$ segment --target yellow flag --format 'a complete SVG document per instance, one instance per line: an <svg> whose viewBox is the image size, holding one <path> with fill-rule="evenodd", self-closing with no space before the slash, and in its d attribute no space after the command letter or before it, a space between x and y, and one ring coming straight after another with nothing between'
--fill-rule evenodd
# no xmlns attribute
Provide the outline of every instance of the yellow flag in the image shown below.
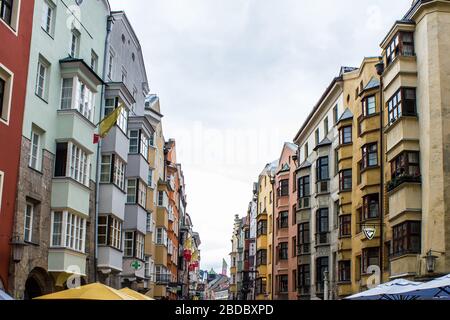
<svg viewBox="0 0 450 320"><path fill-rule="evenodd" d="M194 262L198 262L199 260L199 252L196 250L195 250L192 256L191 260Z"/></svg>
<svg viewBox="0 0 450 320"><path fill-rule="evenodd" d="M185 245L185 249L190 250L192 250L192 238L190 237L186 240Z"/></svg>
<svg viewBox="0 0 450 320"><path fill-rule="evenodd" d="M102 139L106 136L116 123L124 107L124 105L122 104L119 106L111 113L99 123L99 134Z"/></svg>

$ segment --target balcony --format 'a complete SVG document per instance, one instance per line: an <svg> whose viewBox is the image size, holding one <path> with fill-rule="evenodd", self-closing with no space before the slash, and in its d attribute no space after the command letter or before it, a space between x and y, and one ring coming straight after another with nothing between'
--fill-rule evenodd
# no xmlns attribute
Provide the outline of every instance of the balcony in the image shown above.
<svg viewBox="0 0 450 320"><path fill-rule="evenodd" d="M52 183L51 204L52 208L67 208L71 209L88 217L89 215L90 193L90 189L87 187L69 178L53 178Z"/></svg>
<svg viewBox="0 0 450 320"><path fill-rule="evenodd" d="M118 272L122 272L123 268L122 270L123 265L122 264L123 252L113 248L104 246L100 246L98 250L98 268L101 269L112 269Z"/></svg>
<svg viewBox="0 0 450 320"><path fill-rule="evenodd" d="M136 230L146 235L146 229L147 213L145 209L138 205L132 204L130 205L126 205L125 212L125 217L123 226L124 230Z"/></svg>
<svg viewBox="0 0 450 320"><path fill-rule="evenodd" d="M391 222L398 219L402 216L408 215L415 220L420 217L420 214L422 210L422 188L420 184L420 180L416 179L410 179L404 180L400 183L399 181L390 183L390 188L387 189L391 191L388 195L389 203L389 218Z"/></svg>
<svg viewBox="0 0 450 320"><path fill-rule="evenodd" d="M419 136L420 134L418 117L414 116L402 116L389 126L385 129L386 137L386 142L388 161L392 161L397 155L406 150L411 151L419 151Z"/></svg>
<svg viewBox="0 0 450 320"><path fill-rule="evenodd" d="M146 181L148 180L149 165L148 163L142 155L138 154L129 154L128 157L127 173L126 176L135 178L139 177L141 180Z"/></svg>
<svg viewBox="0 0 450 320"><path fill-rule="evenodd" d="M75 272L75 273L85 277L86 273L86 256L85 254L62 248L63 249L49 249L48 258L48 272L62 273L61 272L70 274Z"/></svg>
<svg viewBox="0 0 450 320"><path fill-rule="evenodd" d="M315 235L316 245L317 246L323 246L330 245L330 233L328 232L324 233L318 233Z"/></svg>
<svg viewBox="0 0 450 320"><path fill-rule="evenodd" d="M311 254L311 245L309 244L299 244L297 247L297 253L299 256L303 255L307 255Z"/></svg>
<svg viewBox="0 0 450 320"><path fill-rule="evenodd" d="M57 140L65 141L74 140L78 144L87 149L90 153L94 153L96 149L93 143L93 136L95 128L95 125L86 118L80 113L76 110L58 110L57 113L58 116L57 121L57 128L55 138Z"/></svg>
<svg viewBox="0 0 450 320"><path fill-rule="evenodd" d="M125 217L125 212L126 194L121 190L113 184L100 184L99 193L99 212L105 214L113 214L122 221Z"/></svg>
<svg viewBox="0 0 450 320"><path fill-rule="evenodd" d="M125 160L128 158L129 146L129 140L126 134L118 127L114 126L108 134L102 141L102 153L113 153L117 154L120 158Z"/></svg>
<svg viewBox="0 0 450 320"><path fill-rule="evenodd" d="M399 257L395 257L390 260L390 270L391 278L401 277L405 277L405 275L412 276L418 275L420 272L420 256L417 254L408 254Z"/></svg>

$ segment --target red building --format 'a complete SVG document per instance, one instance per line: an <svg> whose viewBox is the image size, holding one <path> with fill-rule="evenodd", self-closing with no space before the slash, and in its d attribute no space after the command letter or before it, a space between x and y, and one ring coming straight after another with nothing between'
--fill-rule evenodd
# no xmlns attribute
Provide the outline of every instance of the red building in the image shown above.
<svg viewBox="0 0 450 320"><path fill-rule="evenodd" d="M18 183L20 148L28 69L33 21L34 0L2 0L0 4L0 134L0 289L8 289L8 272L11 256L12 227L15 209L16 192Z"/></svg>

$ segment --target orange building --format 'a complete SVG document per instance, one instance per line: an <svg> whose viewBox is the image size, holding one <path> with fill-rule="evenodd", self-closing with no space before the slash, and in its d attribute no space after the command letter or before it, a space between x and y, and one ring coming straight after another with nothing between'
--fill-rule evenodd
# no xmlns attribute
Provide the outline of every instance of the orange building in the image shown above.
<svg viewBox="0 0 450 320"><path fill-rule="evenodd" d="M297 300L297 234L296 211L295 205L297 200L296 191L296 181L295 177L296 171L296 157L298 146L292 143L285 143L282 152L275 175L275 190L274 225L274 244L273 267L274 287L272 291L274 300Z"/></svg>
<svg viewBox="0 0 450 320"><path fill-rule="evenodd" d="M177 300L178 275L179 229L180 214L179 212L180 196L179 192L180 188L180 180L176 156L176 145L175 140L170 140L165 144L166 154L166 161L165 165L166 171L165 175L169 186L168 198L169 198L169 220L167 236L168 234L168 245L167 268L170 276L169 283L168 298L172 300Z"/></svg>

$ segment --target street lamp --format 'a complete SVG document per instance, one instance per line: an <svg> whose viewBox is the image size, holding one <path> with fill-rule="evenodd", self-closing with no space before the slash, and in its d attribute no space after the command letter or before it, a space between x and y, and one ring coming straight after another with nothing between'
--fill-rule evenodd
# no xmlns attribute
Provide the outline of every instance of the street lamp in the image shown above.
<svg viewBox="0 0 450 320"><path fill-rule="evenodd" d="M433 254L434 251L430 250L425 257L427 270L428 273L434 273L434 272L436 268L436 261L438 257L434 255Z"/></svg>
<svg viewBox="0 0 450 320"><path fill-rule="evenodd" d="M376 70L378 75L381 76L384 72L385 66L383 60L381 59L375 66Z"/></svg>
<svg viewBox="0 0 450 320"><path fill-rule="evenodd" d="M12 247L13 262L18 263L22 260L23 257L24 247L28 245L23 241L21 239L19 236L14 236L10 244Z"/></svg>

